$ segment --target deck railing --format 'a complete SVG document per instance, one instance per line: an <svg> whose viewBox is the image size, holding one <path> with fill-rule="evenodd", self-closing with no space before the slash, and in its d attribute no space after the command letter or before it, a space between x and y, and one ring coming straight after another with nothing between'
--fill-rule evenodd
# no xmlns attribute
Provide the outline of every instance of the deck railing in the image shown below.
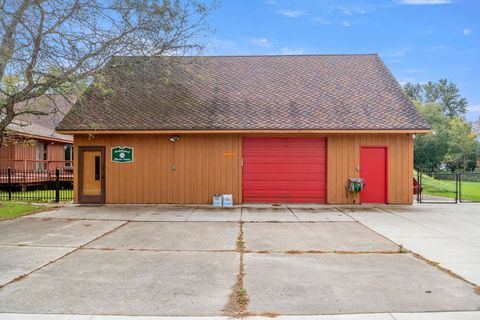
<svg viewBox="0 0 480 320"><path fill-rule="evenodd" d="M58 168L53 170L29 170L6 168L8 169L0 169L0 200L17 200L38 201L49 202L53 201L57 202L69 201L73 200L73 169L62 170Z"/></svg>
<svg viewBox="0 0 480 320"><path fill-rule="evenodd" d="M0 159L0 169L7 169L9 168L17 170L55 170L57 167L61 170L73 170L73 161L49 160L34 160L28 159L18 160L4 159Z"/></svg>

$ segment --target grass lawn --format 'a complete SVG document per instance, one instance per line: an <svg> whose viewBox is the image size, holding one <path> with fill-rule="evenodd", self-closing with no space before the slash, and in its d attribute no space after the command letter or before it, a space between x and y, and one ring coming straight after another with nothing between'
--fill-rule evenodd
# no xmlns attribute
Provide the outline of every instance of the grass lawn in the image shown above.
<svg viewBox="0 0 480 320"><path fill-rule="evenodd" d="M462 200L479 201L480 201L480 182L476 182L462 181L461 184L461 196Z"/></svg>
<svg viewBox="0 0 480 320"><path fill-rule="evenodd" d="M423 193L425 194L450 198L455 198L455 180L445 180L435 179L431 177L424 174L422 177L422 183ZM462 181L461 184L461 199L465 201L480 201L480 182Z"/></svg>
<svg viewBox="0 0 480 320"><path fill-rule="evenodd" d="M43 206L36 206L29 203L10 202L0 202L0 220L8 219L12 219L28 214L40 211L43 209Z"/></svg>
<svg viewBox="0 0 480 320"><path fill-rule="evenodd" d="M32 190L23 192L19 191L12 191L12 200L24 200L28 201L49 202L53 202L55 199L55 190ZM69 201L73 200L73 190L60 190L60 201ZM0 191L0 200L8 200L8 192Z"/></svg>

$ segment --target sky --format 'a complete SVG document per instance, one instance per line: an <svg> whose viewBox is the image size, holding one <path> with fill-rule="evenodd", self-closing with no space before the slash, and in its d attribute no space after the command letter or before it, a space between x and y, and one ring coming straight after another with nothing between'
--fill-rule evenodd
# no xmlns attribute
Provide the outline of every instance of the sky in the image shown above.
<svg viewBox="0 0 480 320"><path fill-rule="evenodd" d="M218 7L211 15L208 22L213 31L208 37L205 55L257 55L280 54L321 54L378 53L402 85L407 82L415 82L422 83L446 78L457 84L462 95L466 97L469 103L467 119L476 121L480 116L480 0L347 0L343 1L317 0L220 0Z"/></svg>

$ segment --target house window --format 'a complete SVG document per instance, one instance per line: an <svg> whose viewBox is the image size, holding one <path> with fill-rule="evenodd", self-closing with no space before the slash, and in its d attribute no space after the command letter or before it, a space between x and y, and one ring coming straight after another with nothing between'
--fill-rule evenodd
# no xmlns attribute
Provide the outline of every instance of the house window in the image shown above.
<svg viewBox="0 0 480 320"><path fill-rule="evenodd" d="M73 166L73 146L71 145L64 145L64 159L65 163L64 165L65 169L71 169Z"/></svg>
<svg viewBox="0 0 480 320"><path fill-rule="evenodd" d="M38 142L36 145L36 153L35 151L36 157L36 165L35 163L36 170L46 170L48 166L48 161L47 163L48 157L48 143L44 142Z"/></svg>

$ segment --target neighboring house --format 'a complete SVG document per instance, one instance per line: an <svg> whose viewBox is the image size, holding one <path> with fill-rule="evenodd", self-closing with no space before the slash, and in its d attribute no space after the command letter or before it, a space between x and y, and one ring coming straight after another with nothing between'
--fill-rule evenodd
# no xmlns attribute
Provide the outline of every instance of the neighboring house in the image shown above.
<svg viewBox="0 0 480 320"><path fill-rule="evenodd" d="M100 83L79 99L57 128L60 133L74 135L75 174L75 201L81 203L211 203L213 194L232 194L235 203L265 202L286 203L294 202L339 204L358 203L412 204L413 134L430 132L429 125L423 119L378 55L359 55L248 56L151 58L115 57L105 68ZM350 177L363 177L367 185L358 197L346 190Z"/></svg>
<svg viewBox="0 0 480 320"><path fill-rule="evenodd" d="M25 108L26 104L30 109L51 111L52 113L40 116L32 115L25 115L14 120L14 122L7 127L7 135L5 139L4 145L0 147L0 169L10 168L18 170L53 170L58 167L60 169L73 169L73 136L56 133L55 128L66 113L70 110L72 103L60 95L49 95L27 101L27 102L17 106L19 108Z"/></svg>

